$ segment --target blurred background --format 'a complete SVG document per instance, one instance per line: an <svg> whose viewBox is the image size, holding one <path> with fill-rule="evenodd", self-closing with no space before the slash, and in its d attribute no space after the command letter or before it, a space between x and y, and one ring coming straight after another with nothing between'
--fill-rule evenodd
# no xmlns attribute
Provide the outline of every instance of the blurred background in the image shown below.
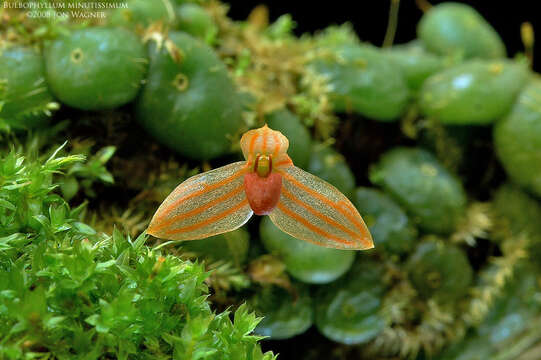
<svg viewBox="0 0 541 360"><path fill-rule="evenodd" d="M350 22L354 27L361 40L380 46L383 42L388 23L390 0L361 0L357 1L337 0L331 2L321 1L297 0L293 1L283 0L264 1L252 0L235 0L230 2L230 17L237 19L245 19L253 8L258 5L263 4L268 7L271 20L287 13L291 14L297 25L294 31L298 35L323 29L328 26ZM468 1L455 1L473 6L497 31L506 45L510 56L524 50L520 34L520 27L523 22L527 21L531 23L536 30L541 31L541 20L538 9L539 4L535 1L523 0L511 1L470 0ZM417 24L423 13L419 6L419 2L415 0L400 0L399 5L398 25L395 39L396 43L408 42L416 37ZM537 57L534 68L538 69L541 64L541 59ZM435 5L445 1L435 0L428 3ZM537 49L537 54L541 53L541 49Z"/></svg>

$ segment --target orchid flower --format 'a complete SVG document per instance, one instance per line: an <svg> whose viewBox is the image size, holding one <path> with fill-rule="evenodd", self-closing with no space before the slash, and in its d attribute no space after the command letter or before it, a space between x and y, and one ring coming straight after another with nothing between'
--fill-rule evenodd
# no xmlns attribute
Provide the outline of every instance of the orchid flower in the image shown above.
<svg viewBox="0 0 541 360"><path fill-rule="evenodd" d="M341 249L368 249L374 247L370 233L358 211L343 193L323 180L295 166L287 153L289 141L282 133L271 129L266 125L260 128L248 131L242 137L240 143L246 161L237 162L196 175L181 183L165 200L158 209L150 223L147 233L159 238L174 240L191 240L200 239L237 229L247 222L254 215L268 215L276 226L293 237L326 247Z"/></svg>

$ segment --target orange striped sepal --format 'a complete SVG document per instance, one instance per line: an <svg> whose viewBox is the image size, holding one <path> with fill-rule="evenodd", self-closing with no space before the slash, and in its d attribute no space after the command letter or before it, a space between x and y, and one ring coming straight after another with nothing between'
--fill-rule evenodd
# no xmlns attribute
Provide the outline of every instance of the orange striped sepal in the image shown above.
<svg viewBox="0 0 541 360"><path fill-rule="evenodd" d="M269 215L274 224L283 231L298 239L305 240L321 246L342 249L369 249L374 247L371 235L360 214L347 197L333 186L321 179L295 166L291 166L279 172L282 176L283 182L280 200L275 208Z"/></svg>
<svg viewBox="0 0 541 360"><path fill-rule="evenodd" d="M237 229L249 220L253 213L245 194L244 187L244 176L247 172L246 161L235 163L193 176L178 186L166 199L161 205L151 220L147 233L156 237L171 240L194 240L208 237Z"/></svg>

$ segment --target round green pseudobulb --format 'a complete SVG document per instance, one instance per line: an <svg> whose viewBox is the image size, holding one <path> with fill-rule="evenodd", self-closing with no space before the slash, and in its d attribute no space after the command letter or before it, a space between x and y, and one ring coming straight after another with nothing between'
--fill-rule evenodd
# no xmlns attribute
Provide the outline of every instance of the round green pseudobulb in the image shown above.
<svg viewBox="0 0 541 360"><path fill-rule="evenodd" d="M287 137L289 141L289 147L287 152L295 165L302 168L306 168L310 159L311 147L311 139L310 134L299 118L287 109L281 109L273 112L266 117L266 122L271 129L280 131L283 135Z"/></svg>
<svg viewBox="0 0 541 360"><path fill-rule="evenodd" d="M147 62L143 45L138 37L127 30L120 28L89 28L74 31L69 35L55 40L47 49L45 54L47 75L47 80L54 95L62 102L75 108L86 110L102 110L114 108L128 103L134 99L138 92L145 74Z"/></svg>
<svg viewBox="0 0 541 360"><path fill-rule="evenodd" d="M449 245L432 237L419 245L408 261L407 266L410 279L415 288L420 295L426 298L436 298L440 301L450 302L460 298L465 295L472 281L473 275L473 271L466 256L461 249L453 245Z"/></svg>
<svg viewBox="0 0 541 360"><path fill-rule="evenodd" d="M433 54L426 51L421 44L416 41L401 45L396 45L388 49L385 53L394 64L400 68L408 85L411 90L418 91L426 79L431 75L443 69L444 65L444 59L439 56Z"/></svg>
<svg viewBox="0 0 541 360"><path fill-rule="evenodd" d="M532 244L537 243L541 243L541 222L538 220L541 219L541 204L532 197L517 186L512 184L503 184L494 194L491 202L493 211L500 225L504 226L507 230L500 232L491 238L491 240L503 240L502 237L509 236L509 234L513 237L518 237L522 235L526 235ZM537 257L533 259L541 259L541 257Z"/></svg>
<svg viewBox="0 0 541 360"><path fill-rule="evenodd" d="M373 183L382 186L384 190L395 198L406 210L411 215L413 220L424 230L440 233L449 233L454 230L457 222L464 213L466 205L466 195L461 183L439 163L433 155L425 150L418 148L396 148L383 155L379 162L370 169L370 178Z"/></svg>
<svg viewBox="0 0 541 360"><path fill-rule="evenodd" d="M509 111L519 92L527 82L529 75L528 64L506 60L472 60L437 73L426 80L421 90L419 99L421 111L425 115L434 117L445 124L466 125L479 125L491 123L503 116Z"/></svg>
<svg viewBox="0 0 541 360"><path fill-rule="evenodd" d="M352 202L359 211L368 226L374 240L376 248L382 247L387 251L393 253L404 253L413 248L417 235L417 231L402 208L386 194L378 190L370 188L360 187L354 191L352 198Z"/></svg>
<svg viewBox="0 0 541 360"><path fill-rule="evenodd" d="M283 232L273 224L269 217L264 217L261 222L260 227L260 237L267 251L276 255L283 261L286 266L287 271L295 278L303 282L317 284L327 283L335 280L346 272L352 265L355 255L355 251L345 250L340 250L327 248L294 238Z"/></svg>
<svg viewBox="0 0 541 360"><path fill-rule="evenodd" d="M492 200L492 208L494 213L494 217L498 219L497 227L501 231L496 231L490 240L499 242L508 240L510 238L517 239L528 238L528 248L527 252L533 264L541 269L541 221L541 204L534 198L515 185L509 184L504 184L495 193Z"/></svg>
<svg viewBox="0 0 541 360"><path fill-rule="evenodd" d="M164 46L158 48L154 43L150 44L150 65L146 83L136 103L136 118L146 130L159 141L179 153L194 159L205 160L226 154L231 148L231 137L240 132L243 122L242 118L243 98L228 75L227 69L210 47L189 35L181 32L173 32L168 35L176 47L181 58L175 60L170 51L175 53L175 49L171 50Z"/></svg>
<svg viewBox="0 0 541 360"><path fill-rule="evenodd" d="M290 293L283 288L271 287L264 289L256 295L255 304L257 314L264 318L253 331L260 336L267 336L273 340L278 340L287 339L303 333L313 324L313 313L312 300L306 286L301 286L297 285L294 289L295 293Z"/></svg>
<svg viewBox="0 0 541 360"><path fill-rule="evenodd" d="M355 186L355 178L351 170L345 161L344 157L339 153L330 147L326 147L320 144L315 144L312 148L312 155L311 155L307 171L317 176L330 183L347 196L350 196Z"/></svg>
<svg viewBox="0 0 541 360"><path fill-rule="evenodd" d="M408 102L409 92L408 87L401 71L387 56L376 48L366 45L359 45L348 44L337 47L326 49L321 58L313 63L316 72L327 77L331 88L331 100L335 109L340 112L355 112L370 118L383 121L389 121L396 120L404 111Z"/></svg>
<svg viewBox="0 0 541 360"><path fill-rule="evenodd" d="M188 3L178 6L177 9L178 25L179 29L203 40L210 42L212 42L218 31L217 27L209 13L199 5L192 3Z"/></svg>
<svg viewBox="0 0 541 360"><path fill-rule="evenodd" d="M185 241L180 244L183 251L195 252L196 254L204 256L212 260L219 260L230 261L237 265L241 265L246 259L248 253L250 236L248 232L245 228L242 227L237 230L213 236L206 239Z"/></svg>
<svg viewBox="0 0 541 360"><path fill-rule="evenodd" d="M176 20L175 7L169 0L156 0L152 1L144 0L131 0L126 3L128 7L116 9L110 14L110 24L128 27L134 27L138 25L146 27L154 23L161 22L165 24L175 24Z"/></svg>
<svg viewBox="0 0 541 360"><path fill-rule="evenodd" d="M53 99L46 82L42 55L30 48L15 47L8 49L0 50L0 122L4 122L11 127L18 129L27 129L41 126L47 123L48 117L48 112Z"/></svg>
<svg viewBox="0 0 541 360"><path fill-rule="evenodd" d="M507 173L512 180L541 198L541 80L535 80L530 83L522 90L509 114L494 126L494 140L496 152Z"/></svg>
<svg viewBox="0 0 541 360"><path fill-rule="evenodd" d="M419 38L422 40L427 49L437 54L454 54L459 53L466 58L471 58L475 57L484 58L498 58L505 57L506 53L505 47L500 37L490 24L473 8L464 4L448 2L434 6L424 14L418 25L417 33Z"/></svg>
<svg viewBox="0 0 541 360"><path fill-rule="evenodd" d="M346 276L338 281L320 288L317 294L315 312L315 322L319 331L328 338L334 341L349 345L365 343L377 336L384 329L385 321L378 312L381 306L384 289L383 282L383 270L379 264L364 258L353 266Z"/></svg>

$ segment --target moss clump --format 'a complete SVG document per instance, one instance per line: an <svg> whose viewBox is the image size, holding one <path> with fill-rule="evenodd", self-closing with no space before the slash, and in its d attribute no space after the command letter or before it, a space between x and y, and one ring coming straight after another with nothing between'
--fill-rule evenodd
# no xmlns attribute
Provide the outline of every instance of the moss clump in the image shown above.
<svg viewBox="0 0 541 360"><path fill-rule="evenodd" d="M146 358L237 359L273 359L272 354L262 354L257 342L260 338L250 334L260 320L242 306L235 312L233 322L227 312L215 314L207 300L207 287L204 282L208 275L201 265L153 250L144 245L146 238L144 234L132 240L115 230L111 236L98 232L83 221L84 205L72 209L54 190L58 185L56 174L84 159L78 155L57 156L59 149L46 160L26 158L18 151L0 154L0 270L2 274L0 281L0 357L10 359L33 357L69 358L73 357L98 358L106 357L123 358L138 356Z"/></svg>

